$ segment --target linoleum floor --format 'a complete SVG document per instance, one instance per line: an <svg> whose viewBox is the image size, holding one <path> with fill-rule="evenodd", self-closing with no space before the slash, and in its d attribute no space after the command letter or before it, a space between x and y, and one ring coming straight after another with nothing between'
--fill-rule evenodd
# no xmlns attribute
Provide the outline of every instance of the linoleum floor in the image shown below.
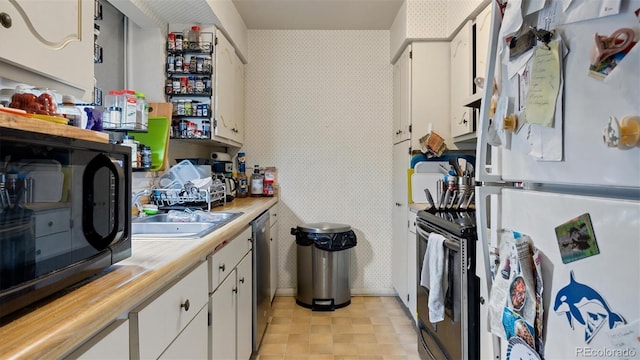
<svg viewBox="0 0 640 360"><path fill-rule="evenodd" d="M417 338L413 322L395 297L352 296L350 305L331 312L313 311L296 304L295 297L283 296L274 298L272 318L264 337L258 354L253 358L259 360L326 360L419 360L417 349Z"/></svg>

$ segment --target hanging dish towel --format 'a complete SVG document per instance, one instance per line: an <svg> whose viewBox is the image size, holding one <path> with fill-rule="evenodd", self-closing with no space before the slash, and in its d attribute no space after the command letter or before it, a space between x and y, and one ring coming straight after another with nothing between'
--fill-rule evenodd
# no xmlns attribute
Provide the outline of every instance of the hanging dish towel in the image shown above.
<svg viewBox="0 0 640 360"><path fill-rule="evenodd" d="M445 268L445 257L443 244L445 239L441 234L431 233L428 239L427 247L423 261L423 265L421 274L420 285L429 289L428 305L429 311L429 322L434 323L444 320L444 298L445 292L442 281Z"/></svg>

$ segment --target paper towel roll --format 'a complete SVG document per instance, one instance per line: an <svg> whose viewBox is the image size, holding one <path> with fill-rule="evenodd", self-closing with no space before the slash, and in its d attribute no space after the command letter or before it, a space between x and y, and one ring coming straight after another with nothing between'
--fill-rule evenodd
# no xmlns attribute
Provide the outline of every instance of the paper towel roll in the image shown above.
<svg viewBox="0 0 640 360"><path fill-rule="evenodd" d="M221 161L231 161L231 157L230 154L225 153L221 152L211 152L210 157L212 160Z"/></svg>

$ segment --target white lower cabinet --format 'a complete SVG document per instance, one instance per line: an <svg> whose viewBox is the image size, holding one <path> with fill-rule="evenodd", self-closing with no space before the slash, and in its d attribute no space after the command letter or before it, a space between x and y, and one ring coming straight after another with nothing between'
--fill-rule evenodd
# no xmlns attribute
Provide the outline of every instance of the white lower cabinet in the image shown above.
<svg viewBox="0 0 640 360"><path fill-rule="evenodd" d="M278 217L278 203L270 208L270 233L271 237L270 242L270 288L270 299L272 303L276 293L278 282L278 253L279 229L277 221Z"/></svg>
<svg viewBox="0 0 640 360"><path fill-rule="evenodd" d="M245 360L250 358L252 353L252 340L253 336L252 327L252 285L253 281L252 262L252 252L249 252L241 262L236 269L237 275L238 286L237 300L238 304L237 309L237 359Z"/></svg>
<svg viewBox="0 0 640 360"><path fill-rule="evenodd" d="M417 213L409 210L408 215L409 223L409 227L407 243L407 258L408 274L407 278L408 282L408 300L407 305L414 322L417 322L417 281L418 277L417 270L418 268L417 263L418 259L417 259L416 226L416 221Z"/></svg>
<svg viewBox="0 0 640 360"><path fill-rule="evenodd" d="M237 308L236 293L237 289L236 285L235 270L232 271L231 275L227 277L210 297L210 310L212 323L209 329L210 333L211 348L210 359L235 359L236 349L236 339L237 327L236 320Z"/></svg>
<svg viewBox="0 0 640 360"><path fill-rule="evenodd" d="M129 321L125 319L121 319L115 321L71 353L66 359L96 360L101 359L129 359Z"/></svg>
<svg viewBox="0 0 640 360"><path fill-rule="evenodd" d="M208 355L208 346L202 346L202 343L206 345L208 341L208 337L206 329L208 326L208 308L205 304L195 317L180 334L162 354L159 359L173 359L177 360L190 359L206 359Z"/></svg>
<svg viewBox="0 0 640 360"><path fill-rule="evenodd" d="M206 354L208 345L206 337L201 337L200 341L194 339L180 338L189 325L189 333L194 332L207 333L207 324L201 320L194 320L201 309L205 308L208 300L207 283L208 278L207 263L203 262L192 271L178 279L164 290L159 292L144 302L129 313L131 339L130 344L130 359L157 359L164 353L168 351L167 355L175 354L175 350L167 349L178 340L175 347L182 347L183 341L189 341L189 354ZM183 353L182 358L193 358Z"/></svg>
<svg viewBox="0 0 640 360"><path fill-rule="evenodd" d="M210 285L212 289L209 304L209 312L211 316L211 323L209 327L209 359L228 360L236 359L247 360L251 357L252 349L252 312L253 306L252 302L253 274L252 254L251 247L247 248L247 244L251 245L251 228L247 227L241 234L237 236L216 253L209 257L209 265L212 281Z"/></svg>

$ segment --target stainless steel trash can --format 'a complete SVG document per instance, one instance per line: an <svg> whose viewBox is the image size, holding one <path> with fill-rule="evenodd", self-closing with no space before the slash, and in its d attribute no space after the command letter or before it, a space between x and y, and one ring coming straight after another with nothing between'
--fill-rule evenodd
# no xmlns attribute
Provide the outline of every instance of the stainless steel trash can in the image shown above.
<svg viewBox="0 0 640 360"><path fill-rule="evenodd" d="M291 234L296 236L297 252L297 285L296 304L318 311L330 311L350 305L350 249L356 245L356 236L349 225L330 223L311 223L300 225L296 228L291 228Z"/></svg>

